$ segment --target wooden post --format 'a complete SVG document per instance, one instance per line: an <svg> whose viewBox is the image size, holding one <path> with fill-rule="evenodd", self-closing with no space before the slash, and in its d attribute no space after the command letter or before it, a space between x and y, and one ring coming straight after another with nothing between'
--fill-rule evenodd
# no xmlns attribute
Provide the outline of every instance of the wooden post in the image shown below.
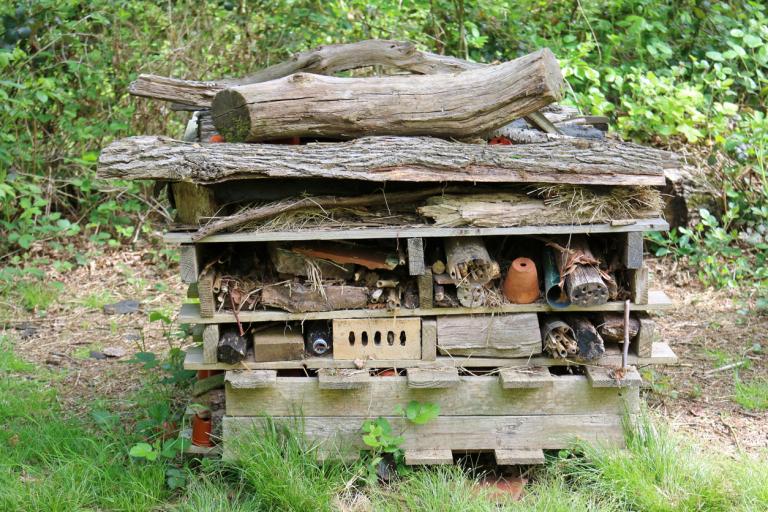
<svg viewBox="0 0 768 512"><path fill-rule="evenodd" d="M622 235L623 243L622 264L628 269L638 269L642 266L643 260L643 241L644 233L640 231L635 232L629 232Z"/></svg>
<svg viewBox="0 0 768 512"><path fill-rule="evenodd" d="M217 353L220 336L219 324L207 324L204 328L202 333L203 343L203 363L208 364L216 364L218 361L218 357Z"/></svg>
<svg viewBox="0 0 768 512"><path fill-rule="evenodd" d="M648 314L639 314L639 330L632 344L632 348L634 349L636 355L641 358L650 358L652 355L653 343L656 327L655 321L646 315Z"/></svg>
<svg viewBox="0 0 768 512"><path fill-rule="evenodd" d="M196 244L183 244L180 248L180 255L179 268L182 282L187 284L196 283L200 272L199 262L197 248Z"/></svg>
<svg viewBox="0 0 768 512"><path fill-rule="evenodd" d="M647 305L649 302L649 291L648 289L649 273L648 267L642 266L634 270L629 270L629 283L632 303L639 305Z"/></svg>
<svg viewBox="0 0 768 512"><path fill-rule="evenodd" d="M200 316L204 318L209 318L213 317L216 310L216 302L213 290L213 285L216 273L213 269L210 268L201 272L198 283L198 290L200 310Z"/></svg>
<svg viewBox="0 0 768 512"><path fill-rule="evenodd" d="M204 218L215 216L220 208L215 199L213 190L207 186L186 182L177 182L172 184L172 188L176 212L177 221L183 224L198 226Z"/></svg>
<svg viewBox="0 0 768 512"><path fill-rule="evenodd" d="M433 275L431 269L426 269L422 275L417 276L417 281L419 297L419 307L422 309L429 309L434 307L434 300Z"/></svg>
<svg viewBox="0 0 768 512"><path fill-rule="evenodd" d="M422 344L421 359L424 361L435 361L437 352L436 348L437 338L437 324L435 319L422 319L422 339L421 337Z"/></svg>
<svg viewBox="0 0 768 512"><path fill-rule="evenodd" d="M424 257L424 246L422 238L408 238L407 241L408 263L409 269L409 275L414 276L425 274L426 269Z"/></svg>

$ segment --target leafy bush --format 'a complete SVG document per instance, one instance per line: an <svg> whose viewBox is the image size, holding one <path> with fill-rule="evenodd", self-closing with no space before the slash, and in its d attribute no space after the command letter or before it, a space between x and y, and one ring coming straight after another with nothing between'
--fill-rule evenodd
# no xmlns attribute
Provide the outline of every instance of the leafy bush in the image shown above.
<svg viewBox="0 0 768 512"><path fill-rule="evenodd" d="M681 142L701 144L705 151L726 153L735 162L719 177L726 216L677 234L701 252L706 250L714 263L704 262L706 282L725 286L739 280L737 267L759 268L768 215L765 164L766 140L765 101L768 94L768 16L764 2L753 0L704 1L696 0L598 0L590 2L552 2L548 0L523 0L518 2L417 0L408 3L380 0L279 0L274 2L180 1L161 5L147 0L81 1L30 0L0 5L0 123L7 128L0 132L0 253L14 251L14 265L28 264L29 252L44 243L63 257L77 261L79 253L69 240L74 235L85 236L97 245L118 245L151 230L151 189L145 184L122 182L101 183L93 178L98 151L112 139L134 133L180 134L186 116L159 104L127 97L126 86L140 72L206 79L244 74L287 57L290 53L329 43L376 37L414 40L427 49L487 62L512 58L545 45L558 55L571 89L566 100L590 112L610 114L620 135L639 141L674 147ZM721 262L731 269L728 280L715 275ZM687 249L667 240L666 248L679 255ZM746 271L744 278L759 282L764 276ZM747 250L743 260L733 254L735 248Z"/></svg>

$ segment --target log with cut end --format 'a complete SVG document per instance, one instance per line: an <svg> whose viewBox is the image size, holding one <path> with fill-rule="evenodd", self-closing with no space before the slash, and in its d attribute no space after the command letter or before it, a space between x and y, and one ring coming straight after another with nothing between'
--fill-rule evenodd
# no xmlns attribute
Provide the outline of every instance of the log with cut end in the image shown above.
<svg viewBox="0 0 768 512"><path fill-rule="evenodd" d="M217 349L217 357L219 361L229 364L235 364L245 359L247 351L247 338L239 334L237 328L230 327L223 330Z"/></svg>
<svg viewBox="0 0 768 512"><path fill-rule="evenodd" d="M484 67L485 65L447 56L417 50L412 42L384 40L366 40L353 43L328 45L296 54L290 59L258 71L251 75L241 78L206 81L183 80L147 74L140 75L129 87L129 93L133 95L168 101L193 107L208 108L217 93L228 87L258 83L276 79L300 72L330 75L339 72L371 66L384 66L420 74L455 73L466 70Z"/></svg>
<svg viewBox="0 0 768 512"><path fill-rule="evenodd" d="M368 288L360 287L329 285L323 287L324 296L319 290L314 291L302 285L280 286L268 286L263 289L261 299L262 305L274 307L294 313L329 311L341 309L358 309L363 308L367 305L368 297Z"/></svg>
<svg viewBox="0 0 768 512"><path fill-rule="evenodd" d="M602 338L592 323L586 317L574 315L567 317L565 321L570 325L575 335L578 348L577 358L585 360L593 360L602 357L605 351L604 342Z"/></svg>
<svg viewBox="0 0 768 512"><path fill-rule="evenodd" d="M604 340L614 342L618 342L623 343L624 339L624 318L622 314L614 313L602 313L597 320L598 331ZM630 317L629 322L629 338L634 339L640 331L640 321L634 317Z"/></svg>
<svg viewBox="0 0 768 512"><path fill-rule="evenodd" d="M565 290L571 303L582 306L593 306L605 304L609 298L609 290L599 270L597 260L591 251L586 236L573 236L567 243L557 258L561 279L564 275Z"/></svg>
<svg viewBox="0 0 768 512"><path fill-rule="evenodd" d="M469 70L450 76L433 75L344 78L299 73L277 80L229 88L217 93L211 106L214 124L227 141L259 141L288 137L316 137L349 138L371 135L434 135L444 137L466 138L487 133L558 100L562 97L563 78L556 58L547 48L506 63Z"/></svg>
<svg viewBox="0 0 768 512"><path fill-rule="evenodd" d="M140 136L119 140L106 147L100 155L98 172L100 178L150 179L208 184L234 179L257 178L317 178L361 180L375 182L401 181L414 182L466 182L489 183L511 182L592 185L664 185L663 168L676 165L676 156L671 153L630 143L606 140L562 139L547 143L505 146L469 144L425 137L367 137L344 143L318 143L303 145L259 144L195 144L154 136Z"/></svg>
<svg viewBox="0 0 768 512"><path fill-rule="evenodd" d="M499 265L490 256L481 237L455 237L444 239L444 246L446 257L446 268L449 275L454 282L466 286L473 284L484 284L500 276Z"/></svg>

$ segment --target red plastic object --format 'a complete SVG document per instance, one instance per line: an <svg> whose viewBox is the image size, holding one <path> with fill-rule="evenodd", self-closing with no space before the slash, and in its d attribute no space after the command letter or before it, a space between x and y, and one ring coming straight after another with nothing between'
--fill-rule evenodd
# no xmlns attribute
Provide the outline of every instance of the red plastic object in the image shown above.
<svg viewBox="0 0 768 512"><path fill-rule="evenodd" d="M512 145L512 141L508 138L504 136L497 136L489 140L488 144L493 145Z"/></svg>
<svg viewBox="0 0 768 512"><path fill-rule="evenodd" d="M197 380L202 380L211 376L211 370L198 370L197 373Z"/></svg>
<svg viewBox="0 0 768 512"><path fill-rule="evenodd" d="M198 414L194 414L192 421L192 444L203 447L211 447L212 443L210 437L212 430L212 422L210 417L204 418Z"/></svg>
<svg viewBox="0 0 768 512"><path fill-rule="evenodd" d="M224 137L218 134L214 135L212 135L209 140L210 140L211 143L221 143L225 142L225 141Z"/></svg>
<svg viewBox="0 0 768 512"><path fill-rule="evenodd" d="M520 304L528 304L537 300L540 295L538 280L538 276L535 263L530 258L517 258L511 264L505 279L503 286L503 292L506 298L513 303Z"/></svg>

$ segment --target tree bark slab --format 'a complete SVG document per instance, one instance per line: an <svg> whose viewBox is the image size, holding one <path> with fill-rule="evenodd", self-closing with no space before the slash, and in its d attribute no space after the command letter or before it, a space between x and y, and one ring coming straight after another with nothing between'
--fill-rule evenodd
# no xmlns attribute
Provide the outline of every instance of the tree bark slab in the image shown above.
<svg viewBox="0 0 768 512"><path fill-rule="evenodd" d="M470 144L425 137L367 137L344 143L318 143L303 145L254 144L194 144L156 136L138 136L115 141L102 151L99 162L99 176L103 178L144 179L214 183L233 179L278 178L312 178L351 179L378 182L397 181L420 182L483 182L560 183L583 185L637 185L660 186L664 184L663 169L676 166L676 157L671 153L626 142L560 139L546 143L505 146Z"/></svg>

